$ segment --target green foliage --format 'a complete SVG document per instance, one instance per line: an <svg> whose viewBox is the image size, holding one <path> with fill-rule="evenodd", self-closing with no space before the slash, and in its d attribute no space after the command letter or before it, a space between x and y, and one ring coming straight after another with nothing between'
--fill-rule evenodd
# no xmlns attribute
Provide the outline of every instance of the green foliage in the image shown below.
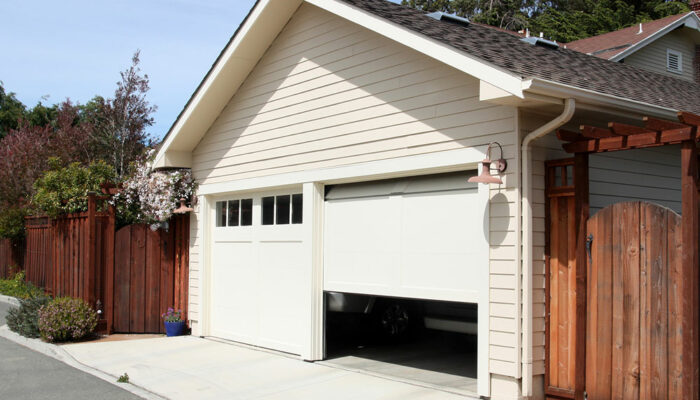
<svg viewBox="0 0 700 400"><path fill-rule="evenodd" d="M124 374L118 377L117 382L120 383L129 383L129 377L127 373L125 372Z"/></svg>
<svg viewBox="0 0 700 400"><path fill-rule="evenodd" d="M22 207L15 206L2 209L0 209L0 238L7 238L15 240L19 240L25 236L25 223L24 219L28 214L27 209Z"/></svg>
<svg viewBox="0 0 700 400"><path fill-rule="evenodd" d="M43 295L43 291L30 283L25 281L25 273L21 271L14 275L11 279L0 279L0 294L17 298L24 299L36 297Z"/></svg>
<svg viewBox="0 0 700 400"><path fill-rule="evenodd" d="M21 300L19 308L14 308L10 309L6 318L8 327L13 331L25 337L32 338L38 338L40 335L38 323L38 313L41 307L49 303L51 298L43 295L35 296L27 299Z"/></svg>
<svg viewBox="0 0 700 400"><path fill-rule="evenodd" d="M4 88L2 82L0 82L0 139L7 135L11 129L12 130L17 129L19 122L25 115L26 107L22 102L17 99L15 93L11 92L7 93Z"/></svg>
<svg viewBox="0 0 700 400"><path fill-rule="evenodd" d="M98 316L95 310L84 301L80 299L75 299L68 297L61 297L53 300L41 308L38 313L38 322L41 338L50 342L62 342L74 340L79 340L93 333L97 325L98 320Z"/></svg>
<svg viewBox="0 0 700 400"><path fill-rule="evenodd" d="M84 167L77 163L72 163L65 167L61 167L59 159L52 158L49 162L49 169L34 184L35 193L32 199L32 204L40 212L53 217L67 213L81 212L87 210L88 192L99 192L101 184L107 181L113 181L116 176L114 169L102 161L90 163L89 167Z"/></svg>
<svg viewBox="0 0 700 400"><path fill-rule="evenodd" d="M686 1L644 0L558 0L545 2L534 0L402 0L402 4L426 11L442 11L469 18L473 21L512 30L529 29L535 36L542 32L546 38L562 42L568 42L617 30L639 23L690 11Z"/></svg>

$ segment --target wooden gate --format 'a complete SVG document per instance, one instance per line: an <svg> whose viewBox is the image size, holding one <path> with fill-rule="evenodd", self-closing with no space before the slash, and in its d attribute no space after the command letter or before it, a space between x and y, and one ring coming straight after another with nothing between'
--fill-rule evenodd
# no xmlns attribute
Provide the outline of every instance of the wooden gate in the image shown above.
<svg viewBox="0 0 700 400"><path fill-rule="evenodd" d="M146 225L129 225L117 231L115 238L114 303L114 332L151 333L165 332L160 315L169 307L183 310L183 319L187 321L188 265L188 251L189 215L173 217L170 221L168 231L161 229L153 231Z"/></svg>
<svg viewBox="0 0 700 400"><path fill-rule="evenodd" d="M589 399L671 399L682 398L682 359L684 355L682 340L680 288L685 277L681 275L682 238L681 217L671 210L653 204L638 202L627 202L612 205L600 211L588 221L588 274L586 338L586 372L585 387Z"/></svg>

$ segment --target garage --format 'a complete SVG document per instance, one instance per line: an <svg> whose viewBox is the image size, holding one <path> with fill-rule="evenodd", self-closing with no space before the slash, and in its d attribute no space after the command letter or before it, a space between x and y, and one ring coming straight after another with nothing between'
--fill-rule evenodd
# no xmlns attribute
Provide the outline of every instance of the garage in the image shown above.
<svg viewBox="0 0 700 400"><path fill-rule="evenodd" d="M477 393L477 377L487 377L488 299L488 192L467 180L475 171L460 172L327 186L325 191L323 284L326 308L326 346L328 362L346 368L351 368L470 393Z"/></svg>
<svg viewBox="0 0 700 400"><path fill-rule="evenodd" d="M303 252L303 197L300 189L290 191L247 194L217 198L215 202L211 244L212 248L210 332L212 336L301 355L304 337L306 302L305 291L308 287L305 258Z"/></svg>

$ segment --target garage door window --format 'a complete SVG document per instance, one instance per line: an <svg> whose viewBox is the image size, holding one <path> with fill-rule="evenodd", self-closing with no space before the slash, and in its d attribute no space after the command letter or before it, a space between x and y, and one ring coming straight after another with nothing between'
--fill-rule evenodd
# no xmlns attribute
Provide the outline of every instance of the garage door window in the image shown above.
<svg viewBox="0 0 700 400"><path fill-rule="evenodd" d="M303 223L303 194L295 194L291 195L286 195L262 197L262 225L278 225L297 224Z"/></svg>
<svg viewBox="0 0 700 400"><path fill-rule="evenodd" d="M253 203L252 199L238 199L236 200L220 201L216 203L216 227L222 227L248 226L252 225L252 209Z"/></svg>

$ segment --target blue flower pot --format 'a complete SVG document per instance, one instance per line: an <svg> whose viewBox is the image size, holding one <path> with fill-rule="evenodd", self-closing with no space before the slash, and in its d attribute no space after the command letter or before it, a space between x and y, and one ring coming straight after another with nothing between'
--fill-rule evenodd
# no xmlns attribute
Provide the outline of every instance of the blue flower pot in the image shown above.
<svg viewBox="0 0 700 400"><path fill-rule="evenodd" d="M183 335L184 331L185 331L186 325L185 321L173 322L169 322L165 321L164 324L165 324L166 336L170 337Z"/></svg>

